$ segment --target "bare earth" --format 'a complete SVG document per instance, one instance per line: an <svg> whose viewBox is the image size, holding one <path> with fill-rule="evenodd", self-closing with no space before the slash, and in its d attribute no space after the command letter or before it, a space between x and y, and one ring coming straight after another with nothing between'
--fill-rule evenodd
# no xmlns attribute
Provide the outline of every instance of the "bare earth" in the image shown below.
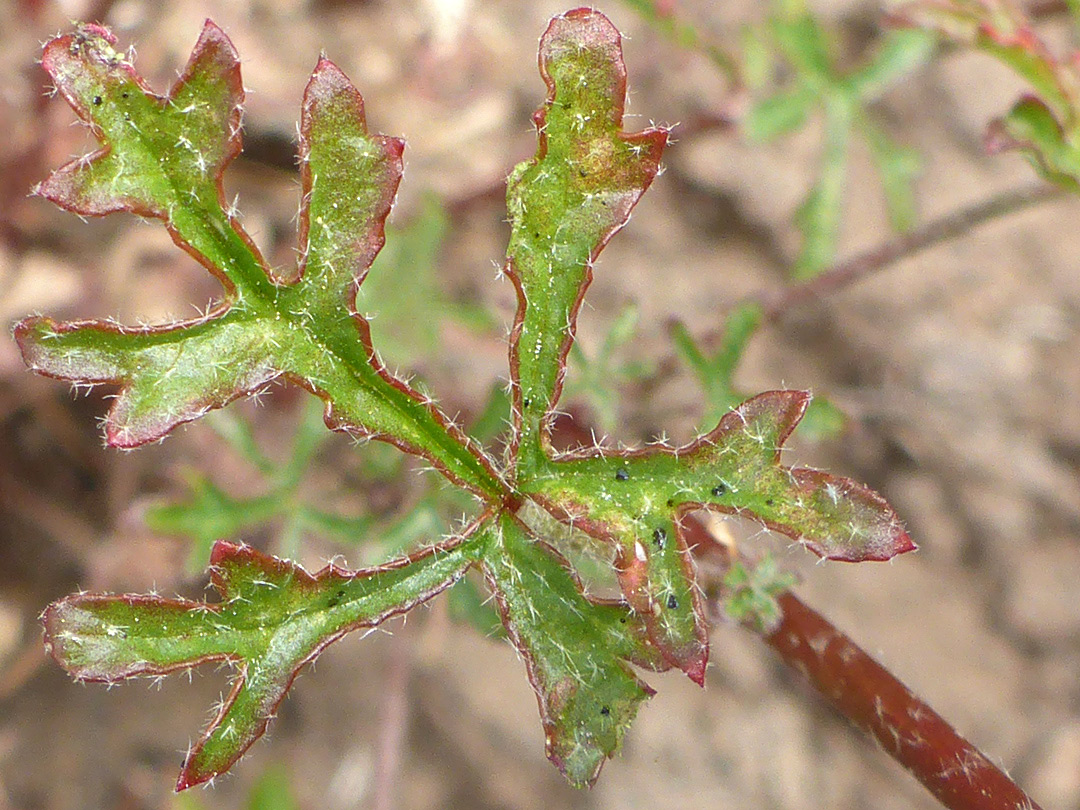
<svg viewBox="0 0 1080 810"><path fill-rule="evenodd" d="M738 378L744 390L802 386L827 395L853 417L847 435L819 446L796 440L787 460L820 465L869 483L890 498L922 550L885 565L817 564L808 552L780 547L782 562L803 577L798 593L876 655L1049 808L1080 808L1080 203L1063 198L1012 215L895 266L819 303L798 307L755 338ZM99 16L138 51L138 68L163 92L209 16L225 29L244 59L249 150L226 177L253 236L273 263L291 261L297 182L289 166L301 91L321 50L338 63L364 93L373 130L407 137L407 170L393 221L407 222L429 189L456 205L453 232L437 273L451 298L483 302L509 323L514 293L494 272L507 235L499 185L512 166L533 152L530 114L542 99L535 44L558 2L259 0L9 1L0 38L0 116L6 143L0 159L0 318L6 326L29 312L152 321L189 314L217 293L211 278L171 243L163 228L122 215L86 223L25 194L34 182L89 145L66 105L42 97L46 77L35 65L41 42L77 19ZM542 732L523 668L510 646L451 624L439 602L385 633L341 641L298 681L269 734L229 776L196 797L205 807L243 808L250 786L270 767L285 767L303 808L373 808L380 749L396 730L404 736L391 807L532 808L933 808L923 789L823 704L756 639L733 625L716 628L706 690L673 673L650 678L659 690L592 791L571 790L544 758ZM182 492L184 468L211 470L220 485L242 492L258 484L251 471L200 424L131 454L102 449L96 422L108 405L99 394L74 399L65 385L31 376L8 338L0 339L0 809L181 808L170 789L183 753L227 681L210 667L157 688L76 686L41 651L37 615L48 602L76 589L200 594L205 578L185 575L183 540L152 536L139 515L150 500ZM661 363L672 356L666 320L677 315L698 335L716 328L728 307L746 294L777 287L798 246L791 216L814 175L821 133L813 126L770 147L748 146L728 132L688 134L668 149L667 168L603 257L581 321L582 344L593 348L626 303L638 302L642 316L631 356ZM1031 182L1032 170L1017 156L984 156L982 127L1015 99L1020 84L986 57L953 52L887 95L879 111L893 135L925 156L918 194L921 222ZM704 60L666 43L617 0L601 7L623 32L632 92L630 127L691 121L724 105L724 85ZM449 412L474 412L506 366L502 337L447 328L443 354L416 363ZM636 443L663 429L675 440L690 437L700 404L696 387L681 371L645 394L625 397L619 439ZM846 257L890 235L869 158L857 148L841 251ZM680 12L722 41L735 42L738 25L762 13L758 3L683 1ZM877 2L823 0L811 4L858 49L881 12ZM277 389L257 417L268 442L290 431L299 397ZM336 439L320 461L313 488L335 488L353 450ZM313 568L335 554L359 565L360 550L313 542L300 555ZM1063 40L1061 21L1048 21L1047 36Z"/></svg>

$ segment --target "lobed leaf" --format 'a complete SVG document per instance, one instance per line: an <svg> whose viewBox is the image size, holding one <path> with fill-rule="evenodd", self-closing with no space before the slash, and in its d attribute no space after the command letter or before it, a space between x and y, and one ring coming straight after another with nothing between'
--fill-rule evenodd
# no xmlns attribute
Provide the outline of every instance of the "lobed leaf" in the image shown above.
<svg viewBox="0 0 1080 810"><path fill-rule="evenodd" d="M548 88L548 100L534 116L539 142L536 157L514 169L508 181L507 205L512 228L505 267L518 292L518 310L511 338L511 374L513 385L515 440L513 451L519 470L539 463L548 444L551 412L559 396L582 297L591 280L593 262L612 235L625 224L634 205L656 175L668 131L654 128L631 136L622 132L626 79L618 31L603 15L588 9L578 9L553 18L540 43L540 72Z"/></svg>
<svg viewBox="0 0 1080 810"><path fill-rule="evenodd" d="M605 761L616 752L640 704L655 692L637 678L627 663L654 669L666 668L639 621L624 603L591 601L583 596L581 584L553 548L531 536L527 528L511 516L503 516L482 567L496 600L510 639L521 654L537 696L546 738L546 754L574 786L592 785Z"/></svg>
<svg viewBox="0 0 1080 810"><path fill-rule="evenodd" d="M650 636L666 660L700 682L708 655L705 622L693 585L693 571L679 519L688 512L702 508L750 517L802 543L822 557L843 561L884 560L915 548L892 508L876 492L849 479L810 469L785 467L779 463L781 447L806 411L811 396L804 391L772 391L753 397L726 415L713 431L689 445L676 449L653 447L638 451L583 451L551 461L544 471L521 483L527 492L553 514L616 549L618 576L627 602L642 616Z"/></svg>
<svg viewBox="0 0 1080 810"><path fill-rule="evenodd" d="M590 784L619 746L638 707L653 692L630 667L660 670L675 666L702 683L708 654L708 636L683 517L697 507L751 516L835 560L885 559L914 547L894 513L878 494L843 477L780 465L780 447L808 409L808 393L776 390L748 400L721 417L717 428L686 447L555 455L549 437L579 310L597 256L655 177L668 132L657 127L632 136L621 131L627 82L618 33L602 14L581 8L554 19L540 42L540 67L549 98L534 117L540 138L536 157L511 173L507 196L512 228L506 266L519 298L510 342L512 442L502 471L423 395L389 373L372 344L368 322L357 311L357 292L384 240L384 224L402 171L402 141L368 134L362 97L334 64L321 58L304 93L300 146L303 185L299 263L293 272L270 272L223 200L220 175L239 149L241 88L237 58L226 36L208 21L182 78L164 99L150 93L103 27L87 26L47 44L44 62L61 92L104 144L102 149L57 171L38 192L81 214L128 210L161 219L177 242L223 282L224 300L205 316L184 323L134 328L94 320L62 324L37 316L18 325L15 334L32 369L79 383L113 382L121 388L105 427L110 443L127 448L161 437L173 427L284 377L322 397L326 424L355 434L380 438L427 458L453 482L485 502L485 513L461 535L386 565L351 572L331 566L316 574L241 545L218 541L210 557L219 603L141 596L75 595L55 603L45 612L46 638L54 657L79 680L111 681L139 675L158 676L210 660L227 660L237 671L232 691L185 762L177 788L204 782L227 769L262 733L299 669L336 638L410 609L453 584L474 564L481 568L537 694L549 756L574 784ZM812 230L817 260L833 248L848 135L856 99L834 83L823 34L797 2L778 39L826 105L830 137ZM274 483L269 497L242 503L206 483L189 506L164 515L176 527L198 523L204 539L288 508L305 466L319 447L311 424L304 423L289 463L279 469L260 452L248 430L227 427L236 446ZM623 600L592 600L567 561L549 544L563 537L552 516L611 553ZM733 368L761 313L747 308L730 320L721 352L709 359L686 336L684 353L715 399L731 398ZM386 533L385 543L409 543L439 514L434 495ZM740 582L746 608L766 615L779 575ZM288 523L348 532L354 524L303 506ZM633 323L623 318L587 371L597 379ZM478 429L483 432L500 419L503 401L495 396ZM891 76L893 56L868 86Z"/></svg>
<svg viewBox="0 0 1080 810"><path fill-rule="evenodd" d="M388 373L372 350L367 322L355 314L356 290L383 242L383 228L401 173L402 141L367 133L362 98L339 69L321 58L305 91L300 146L303 179L300 262L295 272L272 276L224 200L220 175L240 148L240 106L243 97L236 54L224 33L208 20L181 78L165 98L153 95L115 47L115 39L102 27L88 24L47 44L43 62L61 93L105 145L97 152L66 165L38 187L38 193L77 213L97 215L125 209L163 220L174 240L212 271L223 283L225 298L216 308L197 320L163 326L131 328L98 320L59 324L45 317L28 318L15 328L27 364L41 373L81 383L115 382L121 389L106 421L106 436L112 446L131 447L160 438L172 428L286 376L327 400L327 421L336 428L389 441L428 458L448 476L477 492L499 492L497 477L487 459L431 402Z"/></svg>
<svg viewBox="0 0 1080 810"><path fill-rule="evenodd" d="M237 498L223 490L207 477L192 472L187 476L190 495L185 501L152 505L146 512L145 521L150 530L163 534L188 537L194 542L188 558L192 574L204 568L215 541L237 537L243 533L280 515L281 502L275 493L247 498Z"/></svg>
<svg viewBox="0 0 1080 810"><path fill-rule="evenodd" d="M210 415L209 422L216 432L259 472L264 480L264 494L251 497L235 497L215 484L211 478L192 471L186 474L189 496L182 500L153 504L146 511L145 522L154 532L190 538L193 542L188 558L192 574L203 571L215 540L240 538L273 521L280 522L275 550L283 556L296 556L300 536L308 531L354 544L373 528L374 521L371 516L350 517L326 511L305 500L301 486L314 456L329 436L323 421L321 403L313 399L305 401L287 460L280 464L271 461L261 450L248 421L230 411L220 411ZM425 527L424 535L430 536L441 531L439 526Z"/></svg>
<svg viewBox="0 0 1080 810"><path fill-rule="evenodd" d="M434 596L454 583L476 559L485 543L488 531L478 520L464 535L384 566L351 572L332 565L313 575L296 564L266 555L247 546L218 541L211 557L212 583L223 599L219 604L153 596L77 594L53 603L43 615L47 646L54 658L78 680L111 682L139 675L162 675L213 660L227 660L237 670L232 689L199 741L189 751L177 784L178 791L206 781L226 771L263 732L299 671L331 643L353 629L374 626Z"/></svg>

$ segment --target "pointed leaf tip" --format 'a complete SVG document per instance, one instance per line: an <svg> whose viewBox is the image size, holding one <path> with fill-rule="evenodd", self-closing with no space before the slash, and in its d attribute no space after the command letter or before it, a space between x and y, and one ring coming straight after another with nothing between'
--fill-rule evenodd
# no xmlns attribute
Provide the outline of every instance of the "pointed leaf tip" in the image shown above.
<svg viewBox="0 0 1080 810"><path fill-rule="evenodd" d="M717 426L694 446L709 445L724 435L765 419L773 421L776 434L774 448L776 461L780 458L782 446L802 419L812 399L811 392L803 390L775 390L761 393L746 400L723 416Z"/></svg>

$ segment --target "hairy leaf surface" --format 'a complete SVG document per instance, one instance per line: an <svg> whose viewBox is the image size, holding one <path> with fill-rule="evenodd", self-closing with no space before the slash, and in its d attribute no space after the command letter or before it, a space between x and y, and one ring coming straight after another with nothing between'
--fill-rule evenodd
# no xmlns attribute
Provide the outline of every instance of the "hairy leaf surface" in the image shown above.
<svg viewBox="0 0 1080 810"><path fill-rule="evenodd" d="M511 366L514 383L515 445L519 470L538 464L546 446L551 411L559 397L580 304L592 277L592 263L614 233L626 223L629 213L658 172L660 156L668 137L665 129L651 129L631 136L621 132L627 82L618 32L603 15L585 8L554 18L540 42L540 70L548 89L548 101L534 116L540 141L535 158L516 167L508 182L507 204L512 226L506 269L518 289L519 307L512 337Z"/></svg>
<svg viewBox="0 0 1080 810"><path fill-rule="evenodd" d="M481 552L487 531L475 525L466 535L381 567L351 572L332 565L313 575L295 564L263 554L250 547L219 541L211 556L212 583L223 599L219 604L151 596L79 594L50 605L43 618L52 655L78 680L111 682L140 675L161 675L213 660L229 660L237 672L231 691L202 737L188 753L177 786L178 791L209 780L226 771L265 730L283 696L301 668L342 635L357 628L372 627L434 596L455 582Z"/></svg>
<svg viewBox="0 0 1080 810"><path fill-rule="evenodd" d="M184 72L167 97L155 97L116 48L111 33L91 24L47 44L43 64L64 96L105 145L100 151L66 165L38 187L38 193L75 212L94 216L124 209L163 220L175 240L222 280L225 298L216 309L193 321L157 327L131 327L97 321L62 324L39 316L19 323L15 332L27 363L37 371L80 383L114 382L122 387L105 425L111 445L130 448L159 438L172 428L286 376L327 400L327 422L338 429L382 438L430 459L450 477L479 492L497 492L496 476L482 453L429 402L386 371L372 349L366 320L355 314L356 289L384 241L383 228L401 175L403 142L367 133L362 98L341 71L325 58L319 61L304 94L300 150L303 181L299 264L294 273L271 274L233 214L223 203L221 173L240 148L240 106L243 99L237 56L224 32L208 21Z"/></svg>
<svg viewBox="0 0 1080 810"><path fill-rule="evenodd" d="M590 602L583 596L580 584L554 549L530 537L525 527L512 517L504 517L482 567L496 598L510 638L523 657L539 703L549 757L575 785L593 784L605 760L616 752L641 703L654 692L634 675L627 662L654 669L666 667L637 618L626 604Z"/></svg>
<svg viewBox="0 0 1080 810"><path fill-rule="evenodd" d="M321 398L324 409L305 422L289 462L279 470L240 423L223 423L226 436L270 481L266 496L242 501L198 478L191 501L155 512L158 522L209 542L217 603L132 595L77 594L55 603L44 613L46 638L54 657L78 679L110 682L139 675L159 676L210 660L228 661L236 671L232 691L185 762L178 789L222 774L262 734L299 669L339 636L411 609L479 567L536 692L549 757L575 785L591 784L620 745L641 703L653 693L633 670L678 668L703 683L709 639L684 522L689 510L704 508L752 517L834 560L879 560L914 548L895 514L878 494L848 479L780 464L780 448L807 409L808 393L774 390L738 404L731 377L742 346L761 320L749 309L731 320L721 351L707 358L685 332L679 345L707 391L718 427L684 448L554 453L550 434L580 307L597 256L658 173L667 130L623 133L626 80L618 32L599 12L580 8L553 19L540 43L540 70L549 96L534 117L540 139L536 156L510 174L507 198L512 230L505 268L519 296L510 349L511 431L501 468L424 396L386 370L357 307L357 292L384 240L384 225L401 176L403 142L367 132L362 96L332 62L320 58L304 94L300 133L301 193L299 260L294 269L270 270L222 198L221 174L238 152L242 93L237 56L222 31L208 21L186 69L167 97L152 95L104 28L90 24L46 44L43 62L60 91L103 144L99 151L57 170L37 191L81 215L128 211L162 220L176 242L222 281L222 301L203 316L186 322L136 328L98 320L63 323L35 316L15 328L25 359L35 371L83 384L110 382L120 387L105 430L113 446L134 447L281 378L296 382ZM369 522L346 520L298 500L300 476L320 444L311 430L321 417L332 428L379 438L425 458L462 490L479 515L464 532L389 564L353 572L330 566L316 574L220 536L284 515L295 539L305 527L352 535ZM819 238L816 263L831 250L852 107L830 83L839 126L817 199L806 214ZM824 34L800 18L777 35L809 86L832 82ZM875 94L918 58L916 42L888 49L848 93ZM383 546L412 547L440 512L425 498L407 516L381 530ZM622 598L597 600L581 584L590 564L562 543L575 532ZM611 353L632 331L632 318L622 319L586 373L588 386L600 390L612 375ZM768 613L783 574L742 582L747 609ZM760 113L763 134L782 132L806 112L797 105ZM911 174L884 140L874 156L900 188ZM483 441L506 416L505 399L496 398L473 432ZM410 284L408 261L390 263L394 286ZM475 616L483 600L470 591L464 601Z"/></svg>
<svg viewBox="0 0 1080 810"><path fill-rule="evenodd" d="M707 659L707 635L704 618L693 584L692 562L680 526L680 517L693 509L704 508L755 518L770 528L794 538L822 557L843 561L883 560L915 548L895 513L879 494L853 481L816 470L785 467L779 463L781 447L804 414L810 399L805 391L774 391L755 396L725 416L713 431L690 445L674 449L659 447L630 452L588 451L559 458L529 481L530 493L552 512L601 541L616 544L618 576L627 602L644 618L651 637L667 661L700 682Z"/></svg>

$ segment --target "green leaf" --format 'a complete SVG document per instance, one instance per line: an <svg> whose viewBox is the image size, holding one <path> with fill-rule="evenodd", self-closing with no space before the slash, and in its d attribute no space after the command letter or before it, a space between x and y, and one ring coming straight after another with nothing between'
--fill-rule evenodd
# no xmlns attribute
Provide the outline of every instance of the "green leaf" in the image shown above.
<svg viewBox="0 0 1080 810"><path fill-rule="evenodd" d="M865 103L877 100L891 87L914 70L928 62L935 48L935 38L928 32L916 29L889 31L882 38L869 62L849 76L845 82L851 93Z"/></svg>
<svg viewBox="0 0 1080 810"><path fill-rule="evenodd" d="M595 356L591 358L581 349L580 343L573 343L569 357L574 373L569 375L562 397L568 401L581 400L587 403L598 427L606 433L615 430L618 414L618 385L643 378L649 371L640 364L628 363L616 363L615 354L635 337L638 318L638 307L631 303L623 309L610 328Z"/></svg>
<svg viewBox="0 0 1080 810"><path fill-rule="evenodd" d="M760 326L764 316L760 305L754 302L743 302L732 309L725 319L720 347L711 357L706 357L683 324L679 321L672 325L671 334L677 353L693 372L705 395L706 406L702 423L709 426L714 425L727 413L747 397L738 392L734 384L734 373L751 338Z"/></svg>
<svg viewBox="0 0 1080 810"><path fill-rule="evenodd" d="M794 280L804 280L813 277L829 266L834 259L838 240L846 185L848 152L852 111L846 99L837 95L827 97L825 125L826 130L822 168L817 182L796 213L796 224L803 236L803 243L792 273Z"/></svg>
<svg viewBox="0 0 1080 810"><path fill-rule="evenodd" d="M454 621L470 626L477 632L485 637L500 638L506 637L500 618L488 594L482 587L467 577L462 579L448 592L447 599L450 616Z"/></svg>
<svg viewBox="0 0 1080 810"><path fill-rule="evenodd" d="M741 122L742 130L749 140L760 143L767 142L798 129L804 124L809 113L816 100L815 94L805 86L799 86L791 90L762 99L753 105Z"/></svg>
<svg viewBox="0 0 1080 810"><path fill-rule="evenodd" d="M1075 119L1077 107L1076 77L1067 76L1043 42L1029 29L1023 28L1015 32L1007 32L985 25L980 28L976 41L976 46L994 56L1014 70L1031 84L1039 98L1059 115L1071 120Z"/></svg>
<svg viewBox="0 0 1080 810"><path fill-rule="evenodd" d="M523 657L530 680L536 692L546 736L546 754L575 786L590 785L595 781L605 760L615 753L640 704L654 692L636 677L627 662L654 669L664 667L633 613L622 603L588 601L582 594L580 584L554 549L530 537L527 529L512 517L503 517L483 566L511 640Z"/></svg>
<svg viewBox="0 0 1080 810"><path fill-rule="evenodd" d="M1080 78L1074 64L1058 61L1018 8L1011 3L987 2L980 0L917 0L901 4L890 16L900 24L934 31L952 40L984 51L1010 67L1031 84L1036 96L1070 127L1080 125Z"/></svg>
<svg viewBox="0 0 1080 810"><path fill-rule="evenodd" d="M803 418L799 423L796 429L800 438L813 442L834 438L844 431L847 426L848 420L844 412L831 401L820 395L815 395L807 408Z"/></svg>
<svg viewBox="0 0 1080 810"><path fill-rule="evenodd" d="M481 412L470 425L470 433L480 441L489 442L502 435L511 423L511 407L510 396L505 386L501 383L496 383L489 388L488 397Z"/></svg>
<svg viewBox="0 0 1080 810"><path fill-rule="evenodd" d="M860 116L859 120L860 130L869 148L881 181L885 196L890 222L895 230L903 232L914 226L916 218L916 210L913 185L922 165L919 153L898 145L868 117Z"/></svg>
<svg viewBox="0 0 1080 810"><path fill-rule="evenodd" d="M193 471L188 477L190 498L182 502L155 504L146 511L145 520L150 530L163 534L189 537L195 542L189 557L189 570L193 573L204 568L213 544L220 539L238 538L256 527L277 517L281 510L281 500L272 494L259 497L243 499L235 498L222 490L209 479Z"/></svg>
<svg viewBox="0 0 1080 810"><path fill-rule="evenodd" d="M760 305L753 301L746 301L735 306L726 317L719 349L710 356L706 356L682 322L672 323L671 336L678 355L693 373L705 396L705 414L700 424L714 426L748 397L737 388L734 382L734 375L749 342L763 321L764 313ZM799 436L812 441L820 441L834 436L842 431L846 423L845 415L835 405L817 395L809 404L803 417L796 427Z"/></svg>
<svg viewBox="0 0 1080 810"><path fill-rule="evenodd" d="M638 12L658 32L681 47L699 51L704 55L734 84L738 85L740 73L735 59L721 48L707 41L693 24L679 19L674 12L673 4L664 0L623 0L623 3Z"/></svg>
<svg viewBox="0 0 1080 810"><path fill-rule="evenodd" d="M797 12L788 15L784 15L773 18L771 22L771 31L782 53L791 64L800 78L815 88L820 89L833 83L835 76L829 53L829 46L826 34L815 17L807 13Z"/></svg>
<svg viewBox="0 0 1080 810"><path fill-rule="evenodd" d="M1080 192L1080 148L1069 140L1054 113L1039 99L1028 96L1018 101L1006 115L990 124L987 137L987 145L990 151L995 152L1011 149L1021 150L1042 177L1074 193Z"/></svg>
<svg viewBox="0 0 1080 810"><path fill-rule="evenodd" d="M748 567L736 559L722 582L728 593L724 601L724 611L733 620L751 625L757 632L768 634L774 631L782 618L782 611L777 601L777 597L794 586L797 580L792 574L781 571L771 555L767 555L753 567Z"/></svg>
<svg viewBox="0 0 1080 810"><path fill-rule="evenodd" d="M780 464L780 447L807 411L808 393L769 391L724 412L715 429L685 447L616 452L600 447L559 455L551 449L550 428L592 263L658 172L666 130L622 133L626 80L617 31L596 11L578 9L554 19L540 43L540 64L549 99L536 115L538 154L511 174L507 193L512 229L506 267L519 295L510 356L511 402L495 394L476 427L486 439L508 412L512 429L501 470L423 394L390 374L376 352L366 318L356 312L358 290L383 242L383 226L401 174L402 142L367 133L362 97L333 64L321 58L305 91L301 127L300 260L294 272L270 273L222 198L221 173L239 148L240 79L237 57L225 35L209 22L180 81L164 99L150 94L103 27L90 25L48 43L43 61L60 90L104 144L100 151L58 170L38 192L81 214L127 210L162 219L176 242L211 269L224 285L223 301L204 316L184 323L134 329L106 322L26 320L15 331L30 367L80 384L110 382L120 387L105 430L112 444L127 447L161 437L173 427L281 378L297 382L321 398L305 414L285 463L270 460L243 421L219 420L218 431L267 478L267 495L243 501L198 478L189 504L158 512L159 522L216 542L210 556L219 602L128 595L76 594L51 605L44 615L47 642L56 660L79 680L115 681L141 674L156 677L208 661L227 661L235 670L233 688L186 759L177 788L204 782L225 771L261 735L300 668L340 635L403 613L480 568L535 688L550 757L574 784L591 784L651 691L632 670L678 667L700 684L704 679L709 639L683 518L698 507L754 518L835 560L887 559L914 547L895 514L879 495L848 479ZM300 484L323 444L322 422L360 437L374 436L427 459L458 487L427 491L393 519L346 518L300 499ZM848 135L858 101L828 73L826 42L800 0L781 3L783 45L826 110L828 137L820 205L809 232L831 251ZM354 538L371 527L378 543L360 552L374 560L441 530L448 510L476 510L483 513L460 535L385 565L347 572L331 565L317 574L214 535L240 532L271 516L283 521L281 546L293 550L307 530ZM729 317L720 351L707 357L683 329L674 338L714 404L734 396L733 372L762 312L745 306ZM390 283L418 271L414 293L433 307L438 291L429 271L445 225L436 209L382 271ZM633 334L635 313L624 312L584 371L604 397L611 377L630 372L612 359ZM402 459L367 451L364 482L402 474ZM772 586L747 573L741 586L754 611ZM622 599L593 599L582 584L582 573L599 589L618 583ZM469 584L463 589L466 610L476 617L484 602ZM377 290L361 304L376 309L395 301ZM258 802L287 801L276 787Z"/></svg>
<svg viewBox="0 0 1080 810"><path fill-rule="evenodd" d="M661 651L666 651L664 635L655 631L653 621L667 612L668 583L676 578L671 567L686 563L683 554L668 560L653 541L656 528L666 529L673 520L678 534L680 516L699 507L749 517L804 544L821 557L844 561L884 560L914 547L895 513L878 494L857 482L816 470L781 466L780 448L805 413L811 396L799 391L770 391L754 397L727 414L714 430L684 448L651 447L637 451L571 453L550 464L547 473L528 482L530 493L546 508L602 542L615 544L619 558L616 565L627 601L645 618Z"/></svg>
<svg viewBox="0 0 1080 810"><path fill-rule="evenodd" d="M271 462L260 449L248 421L228 412L217 412L210 417L215 430L221 435L266 478L266 494L247 498L233 497L213 483L211 479L193 472L188 475L189 497L182 501L152 505L145 514L146 523L154 532L191 538L194 542L188 558L190 573L197 573L204 568L214 542L223 539L244 539L262 525L275 521L282 523L277 545L279 553L287 556L297 553L300 534L309 531L353 544L363 539L374 523L370 516L348 517L329 513L304 502L300 489L313 457L329 436L323 422L321 401L313 399L305 402L288 459L281 466ZM441 530L436 525L426 535L436 534Z"/></svg>
<svg viewBox="0 0 1080 810"><path fill-rule="evenodd" d="M97 215L125 209L163 220L175 240L216 274L224 285L225 299L201 319L163 326L132 328L95 320L61 325L47 318L29 318L15 328L26 363L39 372L80 383L117 382L121 389L105 423L109 444L127 448L160 438L174 427L287 375L331 403L326 419L336 428L387 440L427 458L451 478L481 493L500 490L488 459L425 398L388 373L373 355L366 321L354 315L354 291L383 242L383 225L400 178L402 142L367 133L362 98L340 70L322 58L304 92L300 152L303 180L299 267L289 278L272 278L234 216L222 206L221 172L240 149L239 122L242 93L237 55L222 31L208 21L182 77L165 98L154 97L114 46L116 40L101 26L87 25L46 45L43 64L74 109L105 145L100 151L66 165L38 187L38 193L77 213Z"/></svg>
<svg viewBox="0 0 1080 810"><path fill-rule="evenodd" d="M742 75L747 86L752 90L760 90L768 83L772 76L774 68L774 57L771 49L762 33L756 26L745 26L741 29L740 36L742 48Z"/></svg>
<svg viewBox="0 0 1080 810"><path fill-rule="evenodd" d="M508 182L507 204L512 227L506 268L518 291L518 310L511 340L511 374L514 385L515 456L520 469L541 463L550 430L551 411L559 397L580 303L592 276L592 264L611 236L625 224L634 205L658 172L660 155L667 140L667 130L652 129L630 136L621 131L627 81L618 32L600 13L580 8L552 20L540 43L541 73L548 88L548 100L535 116L540 141L536 157L513 170Z"/></svg>
<svg viewBox="0 0 1080 810"><path fill-rule="evenodd" d="M212 583L223 599L216 604L151 596L73 595L51 605L43 616L47 645L55 658L78 680L112 682L138 675L158 676L216 659L230 662L237 671L231 692L200 739L189 751L176 786L179 791L224 773L264 731L299 670L336 639L356 628L371 627L428 599L454 583L474 561L486 542L487 530L476 524L464 535L381 567L352 572L329 566L313 576L295 564L265 555L249 547L219 541L211 558Z"/></svg>
<svg viewBox="0 0 1080 810"><path fill-rule="evenodd" d="M294 798L288 773L284 767L280 765L269 769L258 779L250 794L247 805L247 810L299 810L298 802Z"/></svg>
<svg viewBox="0 0 1080 810"><path fill-rule="evenodd" d="M484 308L451 300L441 288L437 271L439 258L449 230L451 216L440 199L432 193L424 194L421 207L412 220L399 228L387 227L387 243L374 262L357 296L357 307L370 320L373 343L379 347L380 357L390 365L405 368L415 366L417 359L434 354L440 343L440 328L445 321L452 320L472 330L491 332L496 330L496 321Z"/></svg>
<svg viewBox="0 0 1080 810"><path fill-rule="evenodd" d="M264 475L272 475L276 466L260 449L250 421L233 409L223 409L208 414L206 418L211 428L224 440L245 460Z"/></svg>

